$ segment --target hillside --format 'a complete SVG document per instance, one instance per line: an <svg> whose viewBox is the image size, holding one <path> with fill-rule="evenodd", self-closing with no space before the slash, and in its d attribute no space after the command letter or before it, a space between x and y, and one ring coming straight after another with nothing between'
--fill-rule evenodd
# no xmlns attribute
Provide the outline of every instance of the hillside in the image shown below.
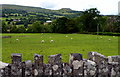
<svg viewBox="0 0 120 77"><path fill-rule="evenodd" d="M38 14L44 16L47 17L45 16L52 18L52 19L56 17L66 16L67 17L72 17L70 18L76 17L81 14L81 11L75 11L67 8L63 8L59 10L52 10L39 7L24 6L18 5L13 5L4 4L0 5L1 7L2 5L2 12L4 17L4 14L17 13L21 13L19 14L24 13L31 14L35 13L33 14L40 13Z"/></svg>

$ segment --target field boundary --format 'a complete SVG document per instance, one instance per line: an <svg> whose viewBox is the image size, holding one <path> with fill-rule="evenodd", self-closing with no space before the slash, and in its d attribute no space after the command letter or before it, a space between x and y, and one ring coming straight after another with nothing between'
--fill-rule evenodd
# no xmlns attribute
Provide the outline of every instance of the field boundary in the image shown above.
<svg viewBox="0 0 120 77"><path fill-rule="evenodd" d="M18 53L15 53L11 54L12 63L5 67L1 69L0 74L1 77L5 77L9 76L10 77L14 76L23 77L27 77L50 76L67 76L74 77L72 76L88 77L88 76L95 77L119 77L120 75L120 55L112 56L105 57L105 56L99 53L95 52L89 52L88 55L88 59L83 59L82 54L78 53L72 53L70 54L69 63L64 63L60 60L62 60L62 58L61 54L51 55L48 58L48 64L44 64L43 61L43 55L34 54L34 61L33 63L29 60L22 62L22 54Z"/></svg>

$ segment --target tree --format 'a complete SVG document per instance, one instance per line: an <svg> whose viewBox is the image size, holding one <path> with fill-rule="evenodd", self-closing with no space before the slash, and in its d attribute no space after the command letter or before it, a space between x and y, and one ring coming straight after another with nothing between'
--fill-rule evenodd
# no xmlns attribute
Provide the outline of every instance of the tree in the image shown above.
<svg viewBox="0 0 120 77"><path fill-rule="evenodd" d="M2 21L2 31L3 33L7 32L7 29L8 27L4 21Z"/></svg>
<svg viewBox="0 0 120 77"><path fill-rule="evenodd" d="M105 28L107 24L107 21L108 17L106 16L103 16L99 17L98 21L99 25L98 23L99 29L100 32L105 32Z"/></svg>
<svg viewBox="0 0 120 77"><path fill-rule="evenodd" d="M16 25L12 25L11 29L10 30L11 33L16 33L17 32L17 28Z"/></svg>
<svg viewBox="0 0 120 77"><path fill-rule="evenodd" d="M28 26L27 31L28 33L32 33L33 31L33 30L32 26Z"/></svg>
<svg viewBox="0 0 120 77"><path fill-rule="evenodd" d="M65 25L66 27L66 33L74 33L79 32L79 28L76 22L75 21L77 20L73 19L68 19L68 20Z"/></svg>
<svg viewBox="0 0 120 77"><path fill-rule="evenodd" d="M26 31L25 27L23 26L21 26L17 28L17 32L20 33L25 33Z"/></svg>
<svg viewBox="0 0 120 77"><path fill-rule="evenodd" d="M54 21L53 20L52 26L53 24L52 30L53 28L53 32L54 32L57 33L55 32L60 33L66 33L66 27L67 29L66 24L68 20L68 18L64 17L61 18L59 18Z"/></svg>
<svg viewBox="0 0 120 77"><path fill-rule="evenodd" d="M43 25L43 32L50 32L51 34L52 30L52 26L50 22L49 24Z"/></svg>
<svg viewBox="0 0 120 77"><path fill-rule="evenodd" d="M120 17L118 16L108 16L107 21L107 25L105 26L105 30L108 32L120 32Z"/></svg>
<svg viewBox="0 0 120 77"><path fill-rule="evenodd" d="M28 23L27 19L24 23L24 27L27 28L28 27Z"/></svg>
<svg viewBox="0 0 120 77"><path fill-rule="evenodd" d="M52 26L53 32L57 33L55 32L60 33L74 33L79 32L79 26L76 22L76 19L72 19L71 17L71 19L64 17L60 18L59 18L52 22Z"/></svg>
<svg viewBox="0 0 120 77"><path fill-rule="evenodd" d="M43 26L42 22L38 21L37 21L32 24L33 32L38 33L38 32L42 32L43 30Z"/></svg>
<svg viewBox="0 0 120 77"><path fill-rule="evenodd" d="M84 31L89 32L96 32L97 31L97 27L99 23L98 24L99 18L100 17L102 17L98 14L100 13L96 8L93 8L89 9L83 12L82 16L80 18L80 22L82 23Z"/></svg>

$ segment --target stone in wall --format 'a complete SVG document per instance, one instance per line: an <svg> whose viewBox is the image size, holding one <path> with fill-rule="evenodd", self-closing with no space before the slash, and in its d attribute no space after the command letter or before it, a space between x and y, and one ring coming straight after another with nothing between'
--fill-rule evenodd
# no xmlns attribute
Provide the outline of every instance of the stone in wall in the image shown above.
<svg viewBox="0 0 120 77"><path fill-rule="evenodd" d="M120 65L120 55L116 55L118 56L108 56L108 61L109 63L114 62L118 62Z"/></svg>
<svg viewBox="0 0 120 77"><path fill-rule="evenodd" d="M17 53L15 53L11 55L12 60L11 69L11 76L16 76L21 77L22 75L22 68L21 63L22 59L22 55Z"/></svg>
<svg viewBox="0 0 120 77"><path fill-rule="evenodd" d="M0 62L0 69L2 68L6 68L4 67L8 66L9 63L5 63L1 61Z"/></svg>
<svg viewBox="0 0 120 77"><path fill-rule="evenodd" d="M10 64L6 63L3 63L5 62L0 61L0 77L2 77L2 76L4 72L4 68L8 66Z"/></svg>
<svg viewBox="0 0 120 77"><path fill-rule="evenodd" d="M25 77L33 77L34 76L34 72L33 65L31 61L32 60L28 60L24 62L25 64L25 71L22 72L25 72Z"/></svg>
<svg viewBox="0 0 120 77"><path fill-rule="evenodd" d="M108 67L109 65L109 77L120 77L120 64L119 64L115 62L116 63L112 62L113 63L109 63Z"/></svg>
<svg viewBox="0 0 120 77"><path fill-rule="evenodd" d="M83 63L82 54L76 53L71 53L70 56L70 61L69 59L70 63L69 61L70 65L72 65L73 71L73 76L78 76L82 77L83 75L83 71L84 73L83 68Z"/></svg>
<svg viewBox="0 0 120 77"><path fill-rule="evenodd" d="M88 60L91 60L96 62L97 64L102 63L107 64L108 63L108 59L103 55L99 53L95 52L89 52L88 55Z"/></svg>
<svg viewBox="0 0 120 77"><path fill-rule="evenodd" d="M96 64L94 61L88 60L84 60L84 77L96 77L97 73Z"/></svg>
<svg viewBox="0 0 120 77"><path fill-rule="evenodd" d="M58 54L54 55L50 55L48 58L48 63L51 64L57 64L61 63L61 54Z"/></svg>
<svg viewBox="0 0 120 77"><path fill-rule="evenodd" d="M52 75L53 70L52 69L52 65L50 64L45 64L44 72L44 76L51 77Z"/></svg>
<svg viewBox="0 0 120 77"><path fill-rule="evenodd" d="M55 76L61 76L62 74L62 65L61 58L61 54L57 54L55 55L51 55L47 58L50 58L48 59L48 63L51 64L53 72L52 71L54 77Z"/></svg>
<svg viewBox="0 0 120 77"><path fill-rule="evenodd" d="M19 64L22 60L22 54L18 53L13 53L11 56L12 60L12 64Z"/></svg>
<svg viewBox="0 0 120 77"><path fill-rule="evenodd" d="M83 54L75 53L71 53L70 55L69 64L73 64L71 63L75 60L79 60L77 61L83 60L82 55Z"/></svg>
<svg viewBox="0 0 120 77"><path fill-rule="evenodd" d="M112 77L120 77L120 55L116 55L118 56L108 56L108 61L109 71L109 75Z"/></svg>
<svg viewBox="0 0 120 77"><path fill-rule="evenodd" d="M43 57L42 55L34 54L34 74L35 76L39 76L39 77L43 75L44 73L44 71L42 70L44 70Z"/></svg>
<svg viewBox="0 0 120 77"><path fill-rule="evenodd" d="M114 64L113 62L111 72L111 77L120 77L120 64L115 64L117 63Z"/></svg>
<svg viewBox="0 0 120 77"><path fill-rule="evenodd" d="M62 77L72 77L72 70L71 66L67 63L64 63L62 64L63 68L62 66L63 71L62 75L64 76Z"/></svg>
<svg viewBox="0 0 120 77"><path fill-rule="evenodd" d="M11 77L11 64L10 64L4 68L1 69L1 77Z"/></svg>
<svg viewBox="0 0 120 77"><path fill-rule="evenodd" d="M96 66L97 70L97 76L100 77L104 77L102 76L108 77L109 76L108 73L108 60L105 56L100 54L101 53L93 52L89 52L88 55L88 60L92 60L92 61L96 62L97 68Z"/></svg>
<svg viewBox="0 0 120 77"><path fill-rule="evenodd" d="M22 75L22 68L21 64L17 65L13 64L11 64L11 76L21 77Z"/></svg>

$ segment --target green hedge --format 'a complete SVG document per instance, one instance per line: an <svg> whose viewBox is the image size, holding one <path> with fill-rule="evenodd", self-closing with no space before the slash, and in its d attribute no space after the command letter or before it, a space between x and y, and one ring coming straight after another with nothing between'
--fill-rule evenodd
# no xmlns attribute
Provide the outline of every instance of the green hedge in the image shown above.
<svg viewBox="0 0 120 77"><path fill-rule="evenodd" d="M116 36L120 36L120 33L107 32L96 32L92 34L98 35L96 34L98 33L99 35L103 35Z"/></svg>
<svg viewBox="0 0 120 77"><path fill-rule="evenodd" d="M120 36L120 33L107 32L83 32L79 34L89 34L98 35L96 34L100 35L104 35L115 36Z"/></svg>

